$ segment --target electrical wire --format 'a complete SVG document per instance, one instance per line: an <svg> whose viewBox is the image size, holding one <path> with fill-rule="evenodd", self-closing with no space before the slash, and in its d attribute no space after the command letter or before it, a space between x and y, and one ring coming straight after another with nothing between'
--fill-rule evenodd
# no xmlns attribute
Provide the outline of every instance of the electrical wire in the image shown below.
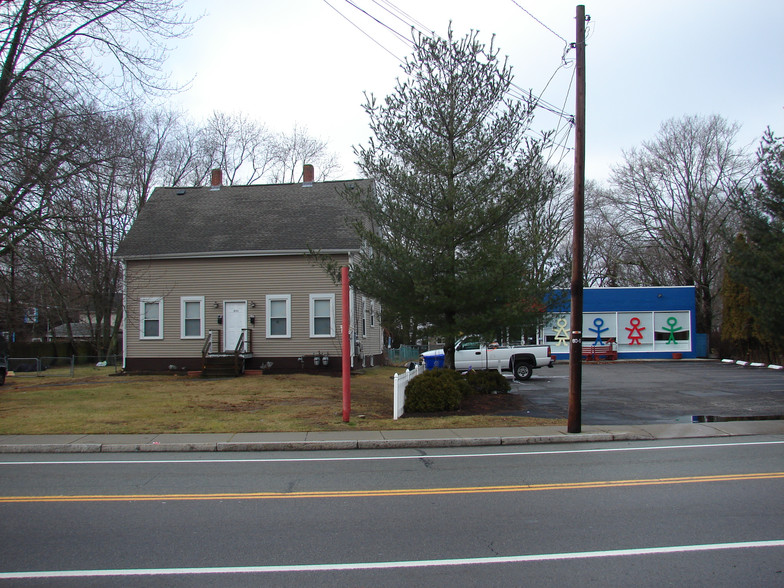
<svg viewBox="0 0 784 588"><path fill-rule="evenodd" d="M567 107L566 106L566 102L571 94L572 87L575 80L576 74L576 70L572 69L572 74L568 88L564 100L563 108ZM574 116L572 117L567 126L567 137L564 139L568 139L568 136L575 124ZM562 149L562 154L558 164L556 165L560 165L564 158L566 150ZM556 137L558 133L560 125L563 120L559 120L559 124L556 130ZM552 155L552 151L547 161L549 165Z"/></svg>
<svg viewBox="0 0 784 588"><path fill-rule="evenodd" d="M531 90L525 90L512 82L508 93L511 97L518 100L533 101L536 108L546 111L558 117L559 121L557 130L564 121L570 122L569 126L574 125L574 116L565 110L565 106L570 90L568 90L563 107L559 107L541 98L560 69L571 64L566 58L571 46L567 41L514 0L511 1L542 26L566 44L561 59L562 64L558 67L550 78L542 91L535 97ZM406 26L425 36L438 36L431 28L429 34L422 31L430 29L394 4L391 0L370 0L376 5ZM356 4L353 0L345 0L350 6L386 29L409 46L413 46L413 40L406 38L392 27ZM322 0L332 9L380 47L401 63L405 63L404 59L398 56L340 11L327 0ZM563 148L566 146L558 145Z"/></svg>
<svg viewBox="0 0 784 588"><path fill-rule="evenodd" d="M435 35L435 31L410 15L388 0L372 0L374 3L404 24L407 28L416 30L421 32L422 29L428 30L430 35Z"/></svg>
<svg viewBox="0 0 784 588"><path fill-rule="evenodd" d="M413 41L402 35L391 27L383 22L379 19L369 13L364 9L360 7L351 0L345 0L347 3L367 16L391 32L409 46L413 46Z"/></svg>
<svg viewBox="0 0 784 588"><path fill-rule="evenodd" d="M325 4L331 8L336 12L343 18L381 48L402 64L405 64L404 60L397 56L392 51L388 49L374 38L337 9L327 0L322 0Z"/></svg>
<svg viewBox="0 0 784 588"><path fill-rule="evenodd" d="M511 0L513 4L514 4L523 11L535 21L567 45L571 44L567 40L552 29L535 16L529 11L521 5L515 0Z"/></svg>

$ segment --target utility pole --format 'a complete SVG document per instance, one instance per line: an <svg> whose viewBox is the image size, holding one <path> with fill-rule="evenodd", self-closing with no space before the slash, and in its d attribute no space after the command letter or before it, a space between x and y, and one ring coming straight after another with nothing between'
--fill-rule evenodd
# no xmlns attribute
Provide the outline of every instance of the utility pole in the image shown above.
<svg viewBox="0 0 784 588"><path fill-rule="evenodd" d="M574 196L571 293L571 321L569 399L567 429L569 433L581 433L582 349L583 297L584 220L585 156L585 101L586 95L585 72L585 28L586 18L584 5L578 5L576 11L576 41L574 45L576 52L576 89L575 134Z"/></svg>

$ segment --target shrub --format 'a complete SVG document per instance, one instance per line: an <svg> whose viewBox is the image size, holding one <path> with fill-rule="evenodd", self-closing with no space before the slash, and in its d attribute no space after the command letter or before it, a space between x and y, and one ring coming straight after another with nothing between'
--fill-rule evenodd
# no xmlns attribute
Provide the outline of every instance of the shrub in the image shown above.
<svg viewBox="0 0 784 588"><path fill-rule="evenodd" d="M471 370L466 374L465 378L474 393L479 394L505 393L510 391L511 386L506 377L496 370L479 371Z"/></svg>
<svg viewBox="0 0 784 588"><path fill-rule="evenodd" d="M406 388L406 396L404 411L408 413L448 411L459 409L463 397L471 393L470 387L459 373L449 369L434 369L426 372L413 379Z"/></svg>

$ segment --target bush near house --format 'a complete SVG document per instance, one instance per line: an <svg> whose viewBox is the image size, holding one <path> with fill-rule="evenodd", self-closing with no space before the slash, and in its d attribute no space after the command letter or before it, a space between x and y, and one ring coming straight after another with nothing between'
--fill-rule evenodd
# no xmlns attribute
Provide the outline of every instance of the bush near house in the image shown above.
<svg viewBox="0 0 784 588"><path fill-rule="evenodd" d="M471 370L465 374L466 381L471 387L474 393L481 394L506 393L510 391L511 387L509 380L496 370L479 371Z"/></svg>
<svg viewBox="0 0 784 588"><path fill-rule="evenodd" d="M462 400L474 394L507 393L511 387L506 378L497 371L469 371L464 375L459 372L448 369L434 369L414 378L406 388L406 399L404 409L405 413L437 412L456 410L460 408Z"/></svg>
<svg viewBox="0 0 784 588"><path fill-rule="evenodd" d="M433 412L457 410L463 398L471 393L471 388L460 373L447 369L434 369L418 376L409 383L406 389L406 398L404 408L405 413Z"/></svg>

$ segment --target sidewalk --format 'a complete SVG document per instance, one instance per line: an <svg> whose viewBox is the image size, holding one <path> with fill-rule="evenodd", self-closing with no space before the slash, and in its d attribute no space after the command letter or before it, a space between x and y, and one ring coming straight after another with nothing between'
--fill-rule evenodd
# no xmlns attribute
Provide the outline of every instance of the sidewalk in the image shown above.
<svg viewBox="0 0 784 588"><path fill-rule="evenodd" d="M330 450L486 446L587 442L623 441L765 435L784 435L784 420L759 420L706 423L593 426L583 426L580 434L569 434L564 426L375 431L283 433L169 434L106 435L0 435L0 453L77 453L174 452Z"/></svg>

